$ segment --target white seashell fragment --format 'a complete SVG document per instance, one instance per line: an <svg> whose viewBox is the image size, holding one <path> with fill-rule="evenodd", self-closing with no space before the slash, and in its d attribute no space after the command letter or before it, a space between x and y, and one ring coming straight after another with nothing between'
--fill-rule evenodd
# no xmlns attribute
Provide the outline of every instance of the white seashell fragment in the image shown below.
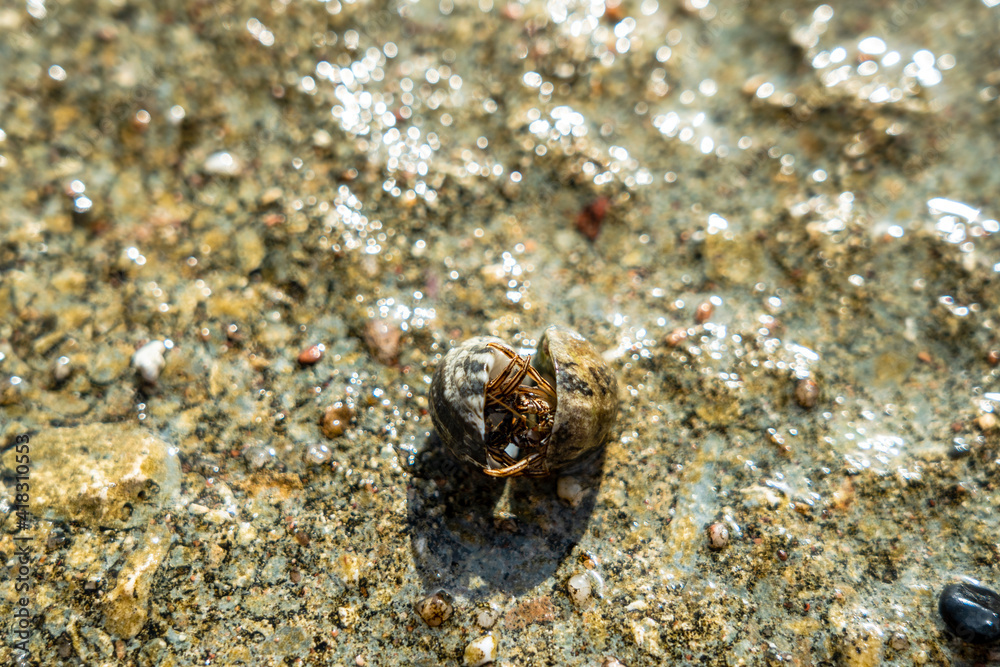
<svg viewBox="0 0 1000 667"><path fill-rule="evenodd" d="M590 576L581 573L571 577L567 583L567 590L571 598L576 605L581 606L585 605L592 597L593 590Z"/></svg>
<svg viewBox="0 0 1000 667"><path fill-rule="evenodd" d="M133 354L132 365L138 371L145 381L152 384L156 382L166 362L164 356L165 351L168 349L164 342L159 340L153 340L140 348Z"/></svg>
<svg viewBox="0 0 1000 667"><path fill-rule="evenodd" d="M226 175L235 175L240 171L241 167L240 162L230 153L225 151L221 151L212 154L206 158L203 167L204 171L211 174Z"/></svg>
<svg viewBox="0 0 1000 667"><path fill-rule="evenodd" d="M464 652L464 665L467 667L479 667L486 665L495 661L497 656L497 643L495 637L491 632L474 640L467 646Z"/></svg>

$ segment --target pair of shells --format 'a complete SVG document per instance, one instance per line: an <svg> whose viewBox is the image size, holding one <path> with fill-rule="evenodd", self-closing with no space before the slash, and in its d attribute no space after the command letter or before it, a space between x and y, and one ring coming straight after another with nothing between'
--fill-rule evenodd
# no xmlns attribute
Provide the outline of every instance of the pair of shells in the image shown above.
<svg viewBox="0 0 1000 667"><path fill-rule="evenodd" d="M583 467L597 455L610 434L618 412L618 382L596 349L575 330L553 325L543 332L536 357L523 356L497 337L475 337L450 350L435 373L431 383L430 414L440 438L454 456L479 466L488 476L503 477L522 475L541 477L556 471L571 472Z"/></svg>

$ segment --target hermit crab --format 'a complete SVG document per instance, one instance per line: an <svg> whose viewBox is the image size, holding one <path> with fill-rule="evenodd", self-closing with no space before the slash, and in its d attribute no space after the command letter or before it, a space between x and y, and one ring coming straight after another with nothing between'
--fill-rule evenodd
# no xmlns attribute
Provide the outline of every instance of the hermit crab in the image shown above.
<svg viewBox="0 0 1000 667"><path fill-rule="evenodd" d="M568 473L583 467L597 455L607 439L618 415L618 382L596 349L575 330L553 325L543 332L536 356L522 355L496 336L470 338L448 352L432 378L430 394L430 414L441 440L456 457L473 463L491 477L529 476L541 477L557 471Z"/></svg>

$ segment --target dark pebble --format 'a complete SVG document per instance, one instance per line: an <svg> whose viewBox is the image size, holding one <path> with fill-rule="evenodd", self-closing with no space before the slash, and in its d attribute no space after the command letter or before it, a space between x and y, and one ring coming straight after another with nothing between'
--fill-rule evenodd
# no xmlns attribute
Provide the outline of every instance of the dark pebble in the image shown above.
<svg viewBox="0 0 1000 667"><path fill-rule="evenodd" d="M46 542L46 549L49 551L57 550L68 544L69 540L62 532L55 528L49 535Z"/></svg>
<svg viewBox="0 0 1000 667"><path fill-rule="evenodd" d="M803 408L808 409L815 407L820 393L819 386L815 380L808 378L798 380L794 392L794 397L798 405Z"/></svg>
<svg viewBox="0 0 1000 667"><path fill-rule="evenodd" d="M591 241L595 241L599 234L605 217L610 207L610 200L606 197L599 197L595 201L583 208L576 218L575 223L578 230Z"/></svg>
<svg viewBox="0 0 1000 667"><path fill-rule="evenodd" d="M945 624L951 632L964 641L973 644L988 644L1000 641L1000 594L980 585L964 582L946 585L939 598L939 612Z"/></svg>
<svg viewBox="0 0 1000 667"><path fill-rule="evenodd" d="M953 460L963 458L971 453L970 444L956 440L948 451L948 457Z"/></svg>
<svg viewBox="0 0 1000 667"><path fill-rule="evenodd" d="M340 436L344 433L350 422L354 414L351 408L339 402L327 408L322 417L320 423L321 429L326 437L332 439Z"/></svg>

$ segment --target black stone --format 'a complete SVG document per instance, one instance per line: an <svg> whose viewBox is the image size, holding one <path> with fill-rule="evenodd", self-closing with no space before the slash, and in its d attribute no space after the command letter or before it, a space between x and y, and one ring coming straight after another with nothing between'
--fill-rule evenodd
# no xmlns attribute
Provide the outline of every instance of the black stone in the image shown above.
<svg viewBox="0 0 1000 667"><path fill-rule="evenodd" d="M943 590L939 600L939 612L945 624L951 632L964 641L973 644L988 644L1000 641L1000 594L979 585L964 582L947 585Z"/></svg>
<svg viewBox="0 0 1000 667"><path fill-rule="evenodd" d="M947 454L949 458L953 460L963 458L971 453L971 449L969 444L964 442L957 442L952 445Z"/></svg>

